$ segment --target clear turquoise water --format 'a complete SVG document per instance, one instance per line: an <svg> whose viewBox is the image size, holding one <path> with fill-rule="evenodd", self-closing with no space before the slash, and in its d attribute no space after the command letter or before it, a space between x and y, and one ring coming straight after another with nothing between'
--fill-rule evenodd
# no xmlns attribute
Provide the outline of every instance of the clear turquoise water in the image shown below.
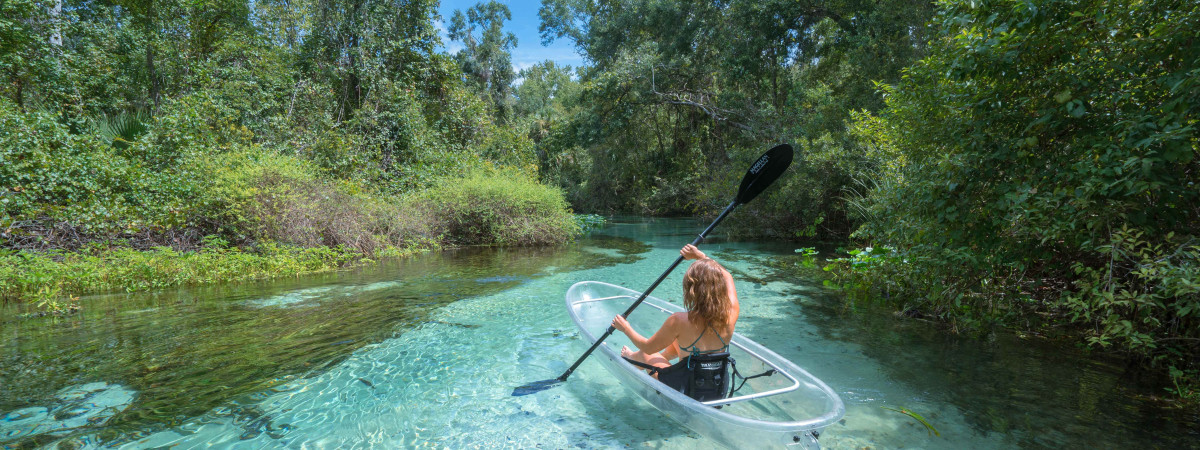
<svg viewBox="0 0 1200 450"><path fill-rule="evenodd" d="M612 380L596 361L585 362L564 386L526 397L510 397L514 386L559 375L585 348L562 306L562 293L577 280L601 280L637 289L646 287L705 224L682 220L620 220L572 246L552 249L473 249L390 262L359 271L277 282L85 299L83 313L64 319L21 320L9 305L0 319L0 445L7 447L342 448L609 447L704 448L712 445L670 421L660 420L658 412ZM981 340L949 335L932 325L869 309L850 312L814 284L774 268L791 253L791 246L716 239L702 247L734 272L743 308L738 330L802 366L834 388L846 403L846 420L825 430L820 441L827 448L964 448L1197 447L1200 418L1164 408L1151 398L1162 388L1143 385L1116 363L1086 356L1072 346L999 334ZM681 270L655 291L660 298L678 300ZM882 407L907 408L925 417L942 435L932 436L914 419Z"/></svg>

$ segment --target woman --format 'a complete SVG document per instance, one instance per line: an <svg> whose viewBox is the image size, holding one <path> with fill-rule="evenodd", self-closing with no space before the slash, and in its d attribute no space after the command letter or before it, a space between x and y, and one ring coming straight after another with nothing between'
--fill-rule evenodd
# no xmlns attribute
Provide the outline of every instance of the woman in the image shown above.
<svg viewBox="0 0 1200 450"><path fill-rule="evenodd" d="M720 264L709 258L695 246L690 244L683 247L679 253L686 259L697 260L688 269L683 279L684 302L688 312L673 313L651 337L645 338L634 330L623 316L619 315L613 318L612 326L627 335L639 351L623 347L621 356L659 368L668 368L672 366L671 359L682 360L693 354L705 354L727 351L739 313L739 306L732 276ZM657 379L658 373L651 372Z"/></svg>

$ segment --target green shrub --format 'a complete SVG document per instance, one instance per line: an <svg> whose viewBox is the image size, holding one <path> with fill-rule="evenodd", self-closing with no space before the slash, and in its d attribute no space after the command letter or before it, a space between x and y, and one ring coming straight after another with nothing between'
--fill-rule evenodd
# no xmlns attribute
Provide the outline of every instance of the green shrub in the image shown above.
<svg viewBox="0 0 1200 450"><path fill-rule="evenodd" d="M1073 268L1079 274L1078 289L1062 298L1060 305L1072 315L1073 321L1090 326L1088 343L1106 348L1114 345L1143 356L1176 356L1183 342L1200 340L1200 245L1194 239L1180 242L1172 235L1157 243L1148 242L1143 231L1123 228L1113 233L1112 242L1097 249L1109 257L1109 263L1099 269L1077 262Z"/></svg>
<svg viewBox="0 0 1200 450"><path fill-rule="evenodd" d="M390 194L408 193L427 188L442 178L463 176L472 170L494 165L529 171L533 169L532 142L512 129L499 127L490 118L480 100L461 88L442 93L447 106L430 108L424 93L416 86L398 82L386 82L379 85L348 121L313 129L312 144L297 154L313 161L332 177L355 180L371 185L380 192Z"/></svg>
<svg viewBox="0 0 1200 450"><path fill-rule="evenodd" d="M366 188L356 182L329 180L318 176L312 164L294 157L277 155L254 148L207 160L204 170L212 174L213 183L203 198L207 208L223 226L225 233L240 242L269 241L305 247L346 247L369 256L389 247L405 247L429 241L435 234L427 220L419 215L401 211L394 196L369 194Z"/></svg>
<svg viewBox="0 0 1200 450"><path fill-rule="evenodd" d="M976 325L995 320L1023 324L1075 325L1092 345L1122 352L1161 370L1173 366L1180 392L1194 386L1200 348L1197 315L1197 231L1200 227L1200 146L1196 126L1200 113L1200 47L1193 44L1200 21L1200 6L1167 1L985 2L942 1L929 56L909 67L896 86L883 86L888 106L876 117L859 114L856 125L869 155L883 162L868 184L870 193L856 200L865 221L856 236L898 249L870 272L839 271L886 296L889 303L954 322Z"/></svg>
<svg viewBox="0 0 1200 450"><path fill-rule="evenodd" d="M52 115L37 111L22 113L0 101L0 206L3 216L1 224L6 231L4 246L27 248L74 248L89 240L105 240L147 233L161 235L174 231L212 226L202 203L195 201L211 188L211 173L204 170L203 159L252 145L248 131L223 118L207 98L190 97L164 105L164 113L151 121L133 120L137 129L115 139L112 130L102 130L103 126L86 128L78 135Z"/></svg>
<svg viewBox="0 0 1200 450"><path fill-rule="evenodd" d="M540 184L520 174L508 171L486 172L478 171L462 178L448 178L429 189L411 197L408 202L411 208L429 216L445 241L457 245L532 245L561 243L573 239L581 228L568 208L560 190Z"/></svg>
<svg viewBox="0 0 1200 450"><path fill-rule="evenodd" d="M53 116L40 112L19 113L8 109L0 116L0 171L0 206L7 223L0 224L7 228L17 225L10 239L34 238L21 232L34 221L46 223L64 223L84 233L117 234L135 231L144 227L170 227L185 223L183 206L196 187L193 179L174 170L152 170L111 145L112 139L96 134L73 134Z"/></svg>

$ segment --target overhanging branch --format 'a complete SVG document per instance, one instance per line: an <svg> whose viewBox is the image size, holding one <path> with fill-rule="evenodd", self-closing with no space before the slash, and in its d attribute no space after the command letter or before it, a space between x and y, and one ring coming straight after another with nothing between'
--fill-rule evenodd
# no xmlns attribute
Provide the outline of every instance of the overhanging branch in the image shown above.
<svg viewBox="0 0 1200 450"><path fill-rule="evenodd" d="M730 119L726 116L734 113L731 111L722 109L706 104L705 101L707 96L705 94L687 93L683 94L675 93L664 93L653 90L653 93L663 99L661 103L694 107L704 112L715 121L726 123L745 131L754 132L753 128L739 122ZM694 98L699 96L699 100Z"/></svg>

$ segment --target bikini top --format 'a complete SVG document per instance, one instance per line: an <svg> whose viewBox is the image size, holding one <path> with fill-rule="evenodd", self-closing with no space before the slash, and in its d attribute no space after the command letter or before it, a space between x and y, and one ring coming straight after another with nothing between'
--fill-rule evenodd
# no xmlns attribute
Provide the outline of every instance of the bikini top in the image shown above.
<svg viewBox="0 0 1200 450"><path fill-rule="evenodd" d="M729 345L710 323L700 334L691 345L684 347L680 347L680 349L689 353L689 355L696 354L710 354L728 351ZM713 329L715 333L724 345L722 348L714 350L703 351L696 348L697 344L707 331L709 329Z"/></svg>

